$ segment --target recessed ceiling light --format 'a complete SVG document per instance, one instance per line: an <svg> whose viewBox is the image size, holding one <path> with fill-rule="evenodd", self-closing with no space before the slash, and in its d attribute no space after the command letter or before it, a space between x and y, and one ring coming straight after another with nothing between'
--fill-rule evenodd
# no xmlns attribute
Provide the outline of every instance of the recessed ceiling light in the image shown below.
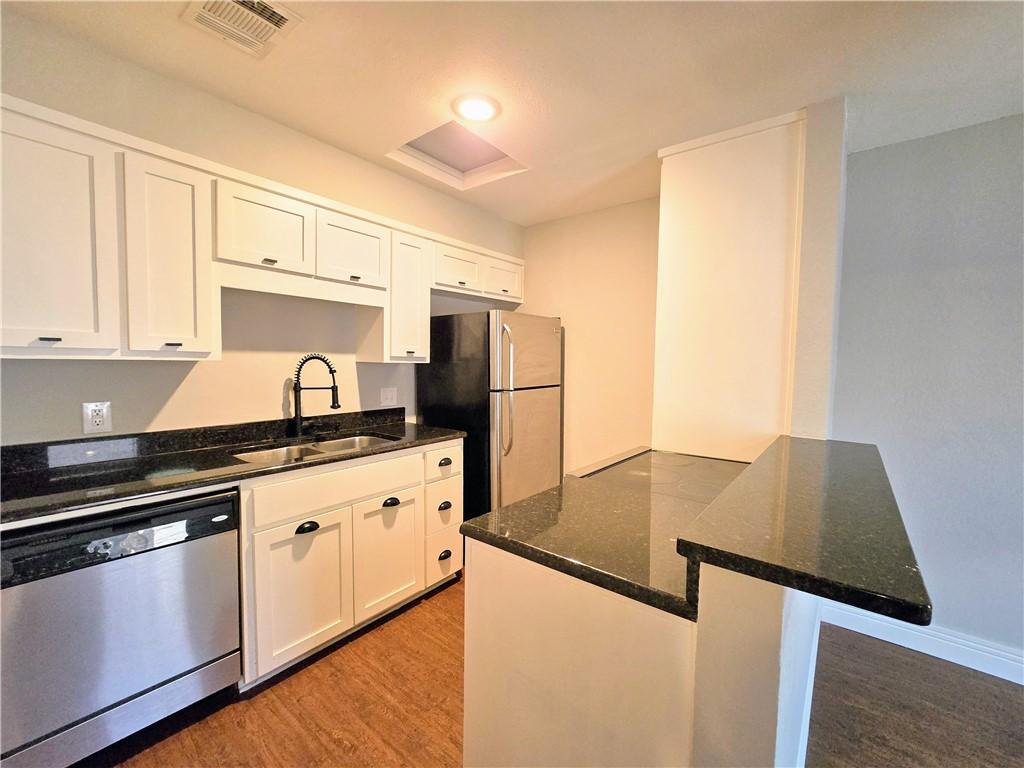
<svg viewBox="0 0 1024 768"><path fill-rule="evenodd" d="M453 111L459 116L465 119L476 122L484 122L492 119L500 112L500 107L497 101L489 97L480 95L467 95L455 99L452 104Z"/></svg>

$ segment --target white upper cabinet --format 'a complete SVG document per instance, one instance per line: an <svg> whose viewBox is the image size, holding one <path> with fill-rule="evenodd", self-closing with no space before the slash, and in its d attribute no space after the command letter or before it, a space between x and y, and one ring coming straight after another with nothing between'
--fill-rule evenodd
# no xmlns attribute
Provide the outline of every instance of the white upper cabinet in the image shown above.
<svg viewBox="0 0 1024 768"><path fill-rule="evenodd" d="M213 350L212 239L212 177L189 168L145 155L126 153L124 161L128 341L130 350L187 353L209 353Z"/></svg>
<svg viewBox="0 0 1024 768"><path fill-rule="evenodd" d="M391 244L391 229L367 221L331 211L319 209L317 216L316 275L322 278L382 288L387 287Z"/></svg>
<svg viewBox="0 0 1024 768"><path fill-rule="evenodd" d="M511 299L523 299L523 285L524 269L521 265L490 258L489 257L484 265L484 292L499 297Z"/></svg>
<svg viewBox="0 0 1024 768"><path fill-rule="evenodd" d="M481 255L452 246L438 243L435 260L434 283L439 287L472 292L481 292L482 282Z"/></svg>
<svg viewBox="0 0 1024 768"><path fill-rule="evenodd" d="M113 353L120 343L115 154L113 146L75 132L5 110L3 114L2 165L2 346L42 352Z"/></svg>
<svg viewBox="0 0 1024 768"><path fill-rule="evenodd" d="M395 231L392 235L389 355L392 361L426 362L429 358L430 321L430 288L435 242Z"/></svg>
<svg viewBox="0 0 1024 768"><path fill-rule="evenodd" d="M256 265L289 272L312 275L315 271L316 207L299 200L223 179L217 179L217 259Z"/></svg>

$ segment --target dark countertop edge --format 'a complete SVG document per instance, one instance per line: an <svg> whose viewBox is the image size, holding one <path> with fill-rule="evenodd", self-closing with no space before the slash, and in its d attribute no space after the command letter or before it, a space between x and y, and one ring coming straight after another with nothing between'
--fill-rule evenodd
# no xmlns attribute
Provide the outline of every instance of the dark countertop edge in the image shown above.
<svg viewBox="0 0 1024 768"><path fill-rule="evenodd" d="M677 542L677 552L690 560L702 562L821 597L920 626L926 626L931 623L932 605L923 606L836 582L830 579L768 563L741 555L695 543L679 538Z"/></svg>
<svg viewBox="0 0 1024 768"><path fill-rule="evenodd" d="M70 512L82 512L84 517L89 509L119 502L126 502L158 496L165 493L199 489L209 486L228 485L259 477L337 463L465 438L466 432L431 426L432 430L443 431L447 434L420 439L377 446L358 452L329 455L297 463L265 466L254 464L238 464L238 472L190 479L183 475L180 482L171 481L156 488L127 492L123 495L113 494L96 500L79 503L45 502L46 496L34 497L10 501L29 501L34 498L41 500L37 509L28 507L5 514L0 503L0 525L32 521L39 524L45 524L49 516ZM377 430L389 425L376 425Z"/></svg>
<svg viewBox="0 0 1024 768"><path fill-rule="evenodd" d="M641 585L627 579L535 547L484 530L465 521L460 527L461 534L567 575L574 577L598 587L696 623L696 609L683 598L663 591Z"/></svg>

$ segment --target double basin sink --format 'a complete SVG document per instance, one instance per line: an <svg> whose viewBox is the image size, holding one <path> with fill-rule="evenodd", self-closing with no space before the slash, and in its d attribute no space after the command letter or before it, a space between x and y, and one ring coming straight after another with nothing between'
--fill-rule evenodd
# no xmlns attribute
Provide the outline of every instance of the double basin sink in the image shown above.
<svg viewBox="0 0 1024 768"><path fill-rule="evenodd" d="M375 435L354 435L349 437L243 452L234 454L234 458L250 463L263 464L282 464L297 463L326 456L354 452L396 441L398 438L382 437Z"/></svg>

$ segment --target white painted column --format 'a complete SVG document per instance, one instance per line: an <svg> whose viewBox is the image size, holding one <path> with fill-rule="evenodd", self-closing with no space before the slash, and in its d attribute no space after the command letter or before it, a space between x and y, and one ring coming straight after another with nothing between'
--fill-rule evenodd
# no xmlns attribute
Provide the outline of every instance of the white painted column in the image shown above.
<svg viewBox="0 0 1024 768"><path fill-rule="evenodd" d="M819 628L819 598L721 568L701 563L699 612L695 663L693 765L701 768L715 766L803 766L805 757Z"/></svg>
<svg viewBox="0 0 1024 768"><path fill-rule="evenodd" d="M791 420L788 434L825 439L831 437L843 233L845 216L845 185L846 151L845 143L846 105L845 96L806 107L805 153L798 278L796 333L793 362Z"/></svg>

